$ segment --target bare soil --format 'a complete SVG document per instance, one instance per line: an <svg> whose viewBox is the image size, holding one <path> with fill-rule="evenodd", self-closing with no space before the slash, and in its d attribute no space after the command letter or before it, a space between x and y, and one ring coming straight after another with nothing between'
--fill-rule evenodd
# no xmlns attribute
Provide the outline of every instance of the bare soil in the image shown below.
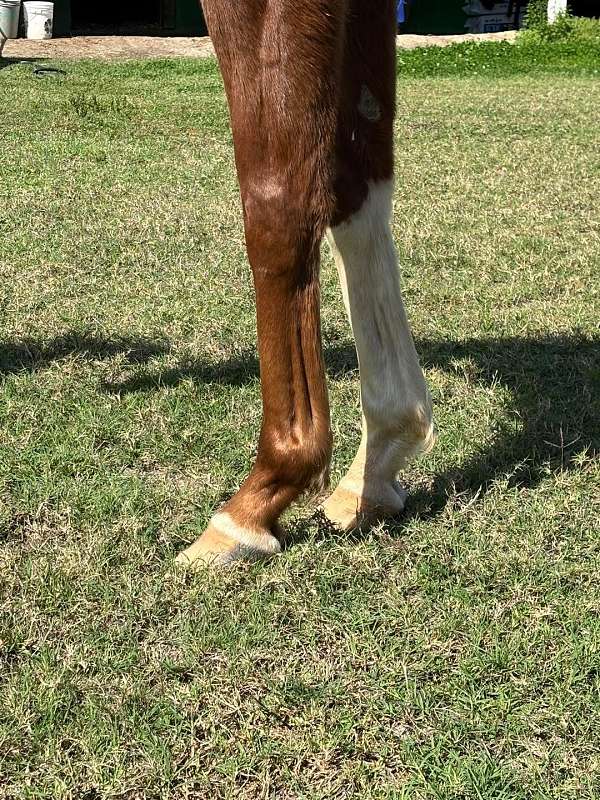
<svg viewBox="0 0 600 800"><path fill-rule="evenodd" d="M2 54L4 58L17 59L77 59L88 58L111 59L165 58L176 57L206 57L214 55L214 50L209 37L108 36L76 36L40 41L20 39L6 41ZM397 37L399 47L409 49L428 45L443 46L466 40L514 39L515 31L498 33L438 36L418 35L401 35Z"/></svg>

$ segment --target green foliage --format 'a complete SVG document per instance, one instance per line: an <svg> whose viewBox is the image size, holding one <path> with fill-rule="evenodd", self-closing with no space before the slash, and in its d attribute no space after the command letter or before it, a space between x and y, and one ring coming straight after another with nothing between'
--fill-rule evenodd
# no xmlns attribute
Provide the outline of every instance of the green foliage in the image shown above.
<svg viewBox="0 0 600 800"><path fill-rule="evenodd" d="M519 44L543 45L550 43L564 42L577 45L581 53L585 53L586 49L600 42L600 20L582 17L575 17L569 11L559 14L553 23L549 23L547 19L545 0L540 3L536 0L528 9L523 30L519 33L518 40ZM543 14L539 6L544 6Z"/></svg>
<svg viewBox="0 0 600 800"><path fill-rule="evenodd" d="M572 26L572 36L542 37L537 30L524 31L518 36L516 44L506 41L479 42L469 41L441 48L433 46L398 52L398 77L420 78L470 76L486 76L493 78L532 74L555 73L577 75L594 75L600 73L600 23L595 20L570 20L568 24Z"/></svg>
<svg viewBox="0 0 600 800"><path fill-rule="evenodd" d="M540 29L548 24L548 17L547 12L548 4L548 0L529 0L526 10L523 22L523 29L527 30Z"/></svg>
<svg viewBox="0 0 600 800"><path fill-rule="evenodd" d="M580 42L600 42L600 19L596 18L575 17L573 20L573 34Z"/></svg>

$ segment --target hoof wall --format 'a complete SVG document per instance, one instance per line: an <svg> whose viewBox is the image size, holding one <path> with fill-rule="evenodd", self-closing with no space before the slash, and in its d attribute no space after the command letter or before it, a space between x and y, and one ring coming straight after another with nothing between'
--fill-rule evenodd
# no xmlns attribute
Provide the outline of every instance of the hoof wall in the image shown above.
<svg viewBox="0 0 600 800"><path fill-rule="evenodd" d="M225 512L215 516L202 535L185 550L176 557L175 564L190 569L200 569L211 566L222 567L231 565L236 562L252 562L268 558L280 552L281 546L277 538L267 531L248 530L238 526Z"/></svg>
<svg viewBox="0 0 600 800"><path fill-rule="evenodd" d="M342 482L322 505L322 511L329 522L335 527L346 533L389 517L393 517L403 512L407 495L406 491L395 481L381 487L374 488L366 492L362 486L353 486L353 482Z"/></svg>

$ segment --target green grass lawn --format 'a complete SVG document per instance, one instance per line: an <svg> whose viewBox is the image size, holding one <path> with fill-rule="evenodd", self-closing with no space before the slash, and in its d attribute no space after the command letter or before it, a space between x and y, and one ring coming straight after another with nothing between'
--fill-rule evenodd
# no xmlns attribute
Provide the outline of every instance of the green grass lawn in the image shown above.
<svg viewBox="0 0 600 800"><path fill-rule="evenodd" d="M308 505L288 516L296 543L268 564L197 575L170 573L172 559L246 475L255 452L260 415L253 304L222 84L213 61L173 62L63 64L67 75L38 79L22 64L0 70L0 308L0 797L79 800L179 798L437 800L596 800L600 795L600 294L600 82L591 74L547 72L499 77L401 77L398 85L396 231L407 307L433 394L440 437L437 449L402 476L411 492L405 516L360 536L340 537L321 530ZM334 480L347 468L359 441L358 372L332 262L323 254L323 322L335 437Z"/></svg>

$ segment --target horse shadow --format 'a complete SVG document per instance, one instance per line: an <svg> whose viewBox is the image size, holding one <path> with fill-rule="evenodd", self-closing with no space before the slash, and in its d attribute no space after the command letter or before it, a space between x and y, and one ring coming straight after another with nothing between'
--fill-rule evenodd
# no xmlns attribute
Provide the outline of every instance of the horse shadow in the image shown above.
<svg viewBox="0 0 600 800"><path fill-rule="evenodd" d="M429 518L441 513L451 495L461 494L468 498L483 495L495 480L502 477L513 485L534 487L550 472L576 469L579 454L585 453L594 458L600 453L600 338L573 333L532 337L475 337L458 340L423 339L416 342L424 367L457 374L467 363L470 383L485 387L501 385L508 391L511 403L508 415L504 414L492 440L463 463L451 465L434 477L431 486L411 492L402 523L412 518ZM103 382L99 390L116 395L156 391L163 387L175 387L186 379L201 384L241 386L259 379L259 365L254 351L244 351L224 361L193 360L174 368L149 369L148 364L155 358L171 351L167 342L127 337L106 338L71 332L46 342L25 339L15 343L0 342L0 378L23 371L35 371L74 354L90 360L100 360L120 355L135 373L117 382ZM340 381L356 375L358 368L354 343L326 337L325 361L329 378Z"/></svg>
<svg viewBox="0 0 600 800"><path fill-rule="evenodd" d="M506 389L510 398L508 408L489 442L462 463L453 465L435 476L432 487L411 493L404 519L434 517L443 510L450 496L462 495L464 502L485 494L496 479L503 479L510 486L534 488L549 475L578 469L578 456L597 457L600 452L600 338L573 333L538 337L510 337L470 338L459 341L424 341L417 343L426 367L458 372L461 361L468 364L470 383L485 387L500 386Z"/></svg>
<svg viewBox="0 0 600 800"><path fill-rule="evenodd" d="M110 338L72 331L46 341L32 338L25 338L14 341L0 341L0 381L7 376L23 372L33 372L46 368L52 364L72 356L82 357L90 361L107 359L121 354L128 365L142 364L157 356L167 353L170 348L166 342L130 337L114 337Z"/></svg>
<svg viewBox="0 0 600 800"><path fill-rule="evenodd" d="M424 368L456 373L461 361L467 360L471 384L486 386L500 385L507 389L512 399L510 412L495 433L492 441L463 463L452 465L434 478L432 487L412 492L403 519L432 517L441 512L451 495L461 494L467 497L484 494L496 478L505 477L511 485L534 487L551 471L563 471L575 468L577 455L585 451L594 456L600 452L600 339L578 334L563 334L532 337L474 337L455 341L424 339L416 342ZM118 383L104 384L104 390L116 394L153 391L164 386L174 387L183 380L237 386L259 379L259 366L254 352L245 351L223 362L194 361L182 366L153 373L141 372ZM339 381L356 374L358 367L354 343L334 341L325 346L325 362L329 378Z"/></svg>

